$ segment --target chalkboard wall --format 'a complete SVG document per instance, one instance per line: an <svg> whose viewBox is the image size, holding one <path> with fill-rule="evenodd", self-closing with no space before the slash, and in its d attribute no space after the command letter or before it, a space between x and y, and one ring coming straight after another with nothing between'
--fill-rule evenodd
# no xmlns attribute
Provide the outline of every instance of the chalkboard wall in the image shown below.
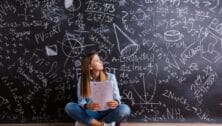
<svg viewBox="0 0 222 126"><path fill-rule="evenodd" d="M76 86L77 80L80 75L80 61L84 54L90 51L94 50L98 51L104 62L105 67L107 71L116 74L123 102L129 105L132 109L132 113L128 121L137 122L222 122L222 18L222 2L219 0L40 0L0 0L0 122L14 123L45 122L73 122L64 112L64 107L67 102L77 100L76 93Z"/></svg>

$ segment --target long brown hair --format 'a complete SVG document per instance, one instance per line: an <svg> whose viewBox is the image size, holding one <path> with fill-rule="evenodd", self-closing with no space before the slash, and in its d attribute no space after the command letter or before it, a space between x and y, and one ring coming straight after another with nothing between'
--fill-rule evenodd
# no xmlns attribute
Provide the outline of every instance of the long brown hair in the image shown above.
<svg viewBox="0 0 222 126"><path fill-rule="evenodd" d="M98 55L98 53L96 52L91 52L87 54L86 54L81 61L81 85L80 92L81 96L87 98L91 96L90 79L91 81L91 72L89 68L89 64L90 65L92 60L94 56L94 55ZM101 70L99 77L99 81L102 81L107 80L107 74L104 68L102 72Z"/></svg>

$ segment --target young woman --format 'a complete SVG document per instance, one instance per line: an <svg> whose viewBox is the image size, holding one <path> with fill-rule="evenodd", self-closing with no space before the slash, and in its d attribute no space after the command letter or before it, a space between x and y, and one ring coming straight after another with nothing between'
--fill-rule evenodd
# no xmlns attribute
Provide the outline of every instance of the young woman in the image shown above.
<svg viewBox="0 0 222 126"><path fill-rule="evenodd" d="M125 104L121 104L119 90L115 75L110 73L105 72L103 65L103 63L100 58L96 52L93 52L88 54L82 59L81 64L81 76L78 82L77 87L78 104L73 102L68 103L65 108L66 113L73 119L85 124L88 126L103 126L103 122L108 123L115 122L119 123L120 122L128 116L130 115L130 108ZM96 81L106 81L106 80L110 81L112 83L113 93L113 100L107 102L108 110L99 111L100 107L100 104L93 102L91 98L91 82Z"/></svg>

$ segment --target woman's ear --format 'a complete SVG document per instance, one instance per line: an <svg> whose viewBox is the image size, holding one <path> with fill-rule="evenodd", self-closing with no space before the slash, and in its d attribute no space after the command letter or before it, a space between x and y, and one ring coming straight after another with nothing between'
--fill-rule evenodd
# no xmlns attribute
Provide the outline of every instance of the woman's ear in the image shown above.
<svg viewBox="0 0 222 126"><path fill-rule="evenodd" d="M89 69L92 70L92 66L90 65L89 64Z"/></svg>

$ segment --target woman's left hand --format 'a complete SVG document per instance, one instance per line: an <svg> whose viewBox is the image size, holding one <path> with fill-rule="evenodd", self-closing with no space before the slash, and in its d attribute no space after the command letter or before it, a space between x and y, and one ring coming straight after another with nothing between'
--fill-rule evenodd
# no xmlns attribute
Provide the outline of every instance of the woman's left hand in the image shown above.
<svg viewBox="0 0 222 126"><path fill-rule="evenodd" d="M116 100L112 100L112 101L107 102L107 104L110 109L114 109L118 106L118 102Z"/></svg>

